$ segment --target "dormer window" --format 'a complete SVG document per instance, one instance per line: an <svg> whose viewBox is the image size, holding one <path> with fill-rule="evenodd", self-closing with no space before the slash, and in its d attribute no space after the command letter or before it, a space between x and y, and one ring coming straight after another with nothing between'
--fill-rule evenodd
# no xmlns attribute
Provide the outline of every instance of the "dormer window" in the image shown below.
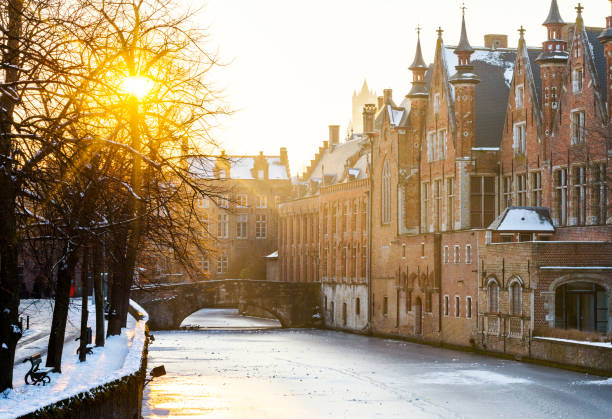
<svg viewBox="0 0 612 419"><path fill-rule="evenodd" d="M583 88L583 69L581 68L577 68L572 71L573 89L574 93L577 93L582 92Z"/></svg>
<svg viewBox="0 0 612 419"><path fill-rule="evenodd" d="M520 85L516 87L515 97L515 101L516 109L522 109L524 104L524 86Z"/></svg>

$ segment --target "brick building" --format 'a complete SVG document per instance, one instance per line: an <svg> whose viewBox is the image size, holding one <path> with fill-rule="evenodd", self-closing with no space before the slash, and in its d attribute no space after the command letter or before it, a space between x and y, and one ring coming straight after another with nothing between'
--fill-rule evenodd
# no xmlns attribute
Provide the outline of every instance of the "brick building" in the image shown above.
<svg viewBox="0 0 612 419"><path fill-rule="evenodd" d="M281 224L295 233L281 233L279 258L283 280L318 280L303 273L306 254L295 236L300 212L319 225L309 243L315 257L324 291L327 325L344 327L344 303L351 307L353 297L343 293L330 294L329 278L346 278L343 270L338 271L338 250L366 247L368 300L369 332L517 354L527 354L532 335L546 327L610 333L612 329L612 204L609 191L612 174L608 160L612 152L608 108L612 95L612 16L607 21L607 29L585 26L579 5L575 23L567 24L561 19L556 0L552 0L549 14L544 23L548 36L541 48L528 47L522 26L517 48L509 48L506 35L485 35L484 47L471 47L464 15L457 47L445 45L440 28L432 65L424 63L419 39L412 65L413 87L399 106L394 103L388 89L376 104L363 106L363 134L351 141L362 141L360 158L370 150L370 162L361 190L351 192L362 180L350 178L352 159L325 144L299 185L299 198L282 206ZM345 215L343 200L357 199L358 193L367 203L368 241L346 245L328 229ZM340 156L345 175L328 178L323 156ZM315 177L312 167L322 168Z"/></svg>

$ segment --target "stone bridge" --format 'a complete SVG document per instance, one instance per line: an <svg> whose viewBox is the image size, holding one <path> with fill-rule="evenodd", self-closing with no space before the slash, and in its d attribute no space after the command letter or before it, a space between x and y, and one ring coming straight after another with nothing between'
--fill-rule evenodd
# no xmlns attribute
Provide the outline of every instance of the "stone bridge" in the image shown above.
<svg viewBox="0 0 612 419"><path fill-rule="evenodd" d="M249 280L238 280L228 279L188 283L159 285L131 290L130 297L144 308L149 313L149 327L154 330L178 329L185 318L202 308L237 308L242 311L249 307L263 309L278 319L283 327L308 327L312 325L312 316L320 302L320 283L307 283Z"/></svg>

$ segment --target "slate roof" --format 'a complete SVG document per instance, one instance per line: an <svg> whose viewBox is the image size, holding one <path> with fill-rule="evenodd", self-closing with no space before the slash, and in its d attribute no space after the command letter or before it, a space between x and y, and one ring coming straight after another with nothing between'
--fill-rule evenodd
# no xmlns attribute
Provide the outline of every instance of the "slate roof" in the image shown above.
<svg viewBox="0 0 612 419"><path fill-rule="evenodd" d="M528 47L528 53L531 70L533 75L536 92L538 101L540 107L542 103L542 87L541 70L540 65L538 65L536 61L542 50L541 48Z"/></svg>
<svg viewBox="0 0 612 419"><path fill-rule="evenodd" d="M471 62L474 68L473 72L480 77L481 82L476 85L475 134L475 147L499 147L503 133L510 86L512 79L516 54L516 49L499 49L495 50L477 47L471 57ZM454 52L457 47L451 46L444 46L444 51L447 75L449 79L457 72L455 68L458 63L458 59ZM454 88L450 88L454 104Z"/></svg>
<svg viewBox="0 0 612 419"><path fill-rule="evenodd" d="M604 49L598 38L602 31L587 29L585 30L588 42L590 44L594 63L597 74L597 79L599 82L600 93L603 100L606 101L607 83L606 70L607 64Z"/></svg>
<svg viewBox="0 0 612 419"><path fill-rule="evenodd" d="M543 24L543 25L552 24L563 24L564 22L560 14L557 2L556 0L552 0L551 6L548 17L547 18Z"/></svg>

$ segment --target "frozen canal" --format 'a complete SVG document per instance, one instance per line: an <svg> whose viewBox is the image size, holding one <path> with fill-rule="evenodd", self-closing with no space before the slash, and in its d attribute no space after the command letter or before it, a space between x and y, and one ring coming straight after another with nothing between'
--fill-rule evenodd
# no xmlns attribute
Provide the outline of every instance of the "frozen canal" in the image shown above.
<svg viewBox="0 0 612 419"><path fill-rule="evenodd" d="M149 368L163 363L169 374L152 382L145 391L143 417L278 418L408 418L417 417L608 418L612 417L612 380L560 370L409 343L328 331L275 329L261 330L198 330L154 333L156 339L149 349ZM268 326L270 322L238 317L232 310L198 312L198 322L187 318L191 324L238 327Z"/></svg>

